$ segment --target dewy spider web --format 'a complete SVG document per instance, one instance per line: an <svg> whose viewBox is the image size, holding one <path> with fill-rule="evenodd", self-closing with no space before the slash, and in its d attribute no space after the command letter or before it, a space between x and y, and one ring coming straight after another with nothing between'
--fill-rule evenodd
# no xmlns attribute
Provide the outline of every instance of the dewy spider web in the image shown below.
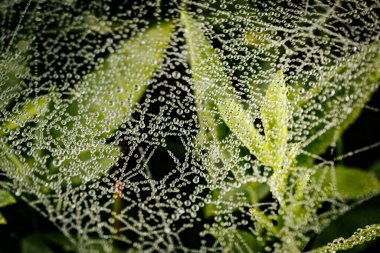
<svg viewBox="0 0 380 253"><path fill-rule="evenodd" d="M1 98L0 166L3 187L25 200L55 224L85 252L98 243L108 251L113 243L124 249L149 252L224 251L246 252L255 251L297 252L303 248L313 233L318 233L335 215L348 210L347 200L361 202L379 191L377 179L363 171L334 167L334 158L322 156L329 147L334 147L344 131L357 117L379 85L380 71L379 21L380 5L379 1L284 1L213 0L207 1L132 1L19 0L0 2L1 41L0 76ZM366 181L362 188L346 192L340 192L339 172ZM326 202L330 206L322 213L316 211Z"/></svg>

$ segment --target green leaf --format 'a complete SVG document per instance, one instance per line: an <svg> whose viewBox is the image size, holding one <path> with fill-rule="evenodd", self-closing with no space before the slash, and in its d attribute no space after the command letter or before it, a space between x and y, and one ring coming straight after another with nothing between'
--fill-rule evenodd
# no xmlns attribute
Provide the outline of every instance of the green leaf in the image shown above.
<svg viewBox="0 0 380 253"><path fill-rule="evenodd" d="M8 169L10 164L14 164L15 170L10 169L6 172L18 177L28 175L29 165L37 168L40 166L49 168L49 175L65 169L71 170L73 176L63 181L62 186L66 185L71 179L71 184L75 186L93 179L107 172L117 161L119 154L119 148L116 143L104 143L107 136L125 122L133 108L143 95L156 71L163 61L164 52L169 43L172 23L161 23L138 35L120 44L116 50L91 73L85 76L81 82L76 85L73 96L63 100L58 94L53 93L48 96L51 103L47 104L47 96L42 96L26 102L15 116L11 116L9 121L4 124L8 132L22 125L37 115L45 117L35 131L36 136L35 143L37 147L45 147L35 150L40 154L54 159L42 159L46 164L39 164L27 165L22 157L18 157L6 143L2 143L0 150L6 161L1 161ZM45 193L50 192L45 186L41 186L41 191ZM25 183L32 183L29 179L25 178Z"/></svg>
<svg viewBox="0 0 380 253"><path fill-rule="evenodd" d="M356 168L340 167L336 167L335 169L325 168L316 169L316 173L312 176L312 180L316 183L321 185L325 190L329 197L340 197L344 199L353 199L372 195L380 192L380 183L376 177L373 173L364 171Z"/></svg>
<svg viewBox="0 0 380 253"><path fill-rule="evenodd" d="M37 117L44 116L48 109L48 96L44 95L36 98L28 99L19 105L15 105L12 111L14 113L4 118L4 120L0 126L0 137L10 134L17 129L23 127L26 123L30 122ZM24 173L28 171L28 166L24 163L24 159L20 159L19 157L15 155L14 151L6 142L6 138L0 140L0 153L5 159L1 160L0 163L3 168L8 168L11 163L13 168L7 170L8 173L14 176L16 175L20 176Z"/></svg>
<svg viewBox="0 0 380 253"><path fill-rule="evenodd" d="M224 121L231 130L238 138L242 143L242 144L250 150L250 152L263 162L262 153L261 149L263 145L264 140L262 136L254 126L252 117L250 115L247 111L243 109L242 105L237 102L233 100L226 99L222 99L218 104L218 108L221 115Z"/></svg>
<svg viewBox="0 0 380 253"><path fill-rule="evenodd" d="M258 32L254 30L250 30L252 31L246 33L245 36L246 39L249 44L255 46L255 47L260 46L265 46L270 45L270 42L267 37L271 36L270 35L268 31Z"/></svg>
<svg viewBox="0 0 380 253"><path fill-rule="evenodd" d="M144 94L156 71L162 63L164 59L164 52L169 43L172 27L172 23L163 23L156 25L140 35L134 37L120 44L114 53L113 53L100 65L91 73L84 77L83 81L76 86L76 93L81 94L83 110L79 109L76 101L71 104L69 113L73 116L86 114L88 119L81 117L82 125L95 124L97 130L107 132L115 130L121 124L125 122L134 107Z"/></svg>
<svg viewBox="0 0 380 253"><path fill-rule="evenodd" d="M47 104L48 96L40 96L26 101L21 105L16 108L18 109L13 109L14 113L8 118L5 121L0 127L0 136L6 134L10 131L14 130L22 126L34 118L47 112L48 106L47 108L48 102Z"/></svg>
<svg viewBox="0 0 380 253"><path fill-rule="evenodd" d="M6 206L16 203L16 201L12 195L7 191L4 190L0 190L0 208ZM7 223L6 220L0 212L0 224L5 224Z"/></svg>
<svg viewBox="0 0 380 253"><path fill-rule="evenodd" d="M27 237L29 238L23 240L21 244L21 252L24 253L54 253L54 251L43 242L35 239L36 238L31 237Z"/></svg>
<svg viewBox="0 0 380 253"><path fill-rule="evenodd" d="M189 52L190 64L192 69L193 79L193 83L197 100L197 104L200 111L206 111L206 117L202 113L200 116L201 125L208 121L212 121L213 117L211 111L215 113L217 108L220 116L228 127L251 153L260 158L260 151L263 146L263 137L254 126L252 117L243 107L239 102L239 100L234 94L234 88L225 71L222 63L218 55L213 48L210 42L203 33L202 25L191 17L186 12L181 12L181 19L185 28L185 35Z"/></svg>
<svg viewBox="0 0 380 253"><path fill-rule="evenodd" d="M57 162L59 169L69 169L77 175L82 175L80 176L74 176L71 180L74 185L78 185L82 182L81 178L93 179L98 176L102 173L106 173L113 165L116 165L116 161L120 154L119 148L117 146L108 144L100 144L100 145L88 148L88 149L77 152L71 157L65 157L68 159Z"/></svg>
<svg viewBox="0 0 380 253"><path fill-rule="evenodd" d="M223 240L224 248L225 252L248 252L259 252L261 249L261 247L254 235L246 231L238 229L233 229L235 230L229 230L227 231L229 232L224 235Z"/></svg>
<svg viewBox="0 0 380 253"><path fill-rule="evenodd" d="M228 191L223 193L214 191L213 194L213 199L218 201L221 204L217 207L213 204L205 206L205 217L207 218L211 217L215 215L217 210L221 211L229 209L237 210L240 206L257 204L261 200L268 195L269 191L269 187L265 184L254 182L248 182L244 184L237 188L234 188ZM241 202L243 204L237 204Z"/></svg>
<svg viewBox="0 0 380 253"><path fill-rule="evenodd" d="M299 100L297 105L306 108L317 104L321 104L321 110L317 110L316 116L320 119L324 119L324 121L316 126L310 129L309 139L305 143L306 145L304 149L309 152L318 155L324 153L327 148L338 140L346 129L359 117L364 106L370 99L379 86L380 74L380 44L376 43L368 46L359 52L347 58L347 60L341 63L332 71L325 74L324 79ZM327 97L326 102L318 102L318 98L322 96ZM307 159L301 156L299 161ZM352 79L347 82L347 75ZM335 93L331 98L331 92ZM301 116L300 121L304 120ZM340 89L335 88L340 86Z"/></svg>
<svg viewBox="0 0 380 253"><path fill-rule="evenodd" d="M112 246L112 248L111 249L109 245L105 246L104 243L100 242L101 243L97 244L86 245L86 250L90 251L88 252L105 253L134 253L141 252L132 248L131 248L127 250L122 250L116 247L117 246Z"/></svg>
<svg viewBox="0 0 380 253"><path fill-rule="evenodd" d="M25 64L26 52L29 48L29 44L26 40L22 40L15 44L15 47L11 48L11 53L9 54L3 52L0 59L0 110L2 113L6 107L17 97L20 96L23 86L23 78L28 75L28 69Z"/></svg>
<svg viewBox="0 0 380 253"><path fill-rule="evenodd" d="M0 214L0 225L4 225L8 223L7 222L3 215L2 214L1 212Z"/></svg>
<svg viewBox="0 0 380 253"><path fill-rule="evenodd" d="M287 152L288 124L288 118L287 97L286 95L287 91L282 71L280 71L269 86L266 93L262 110L262 121L264 128L266 140L265 151L266 149L265 155L266 154L264 163L278 169L286 157Z"/></svg>
<svg viewBox="0 0 380 253"><path fill-rule="evenodd" d="M0 164L3 169L10 175L16 176L20 176L27 171L27 168L25 164L14 154L14 150L10 148L7 144L0 140L0 153L3 158L4 159L0 159ZM8 167L11 163L12 167Z"/></svg>
<svg viewBox="0 0 380 253"><path fill-rule="evenodd" d="M258 208L252 208L250 211L255 220L257 228L260 229L264 229L274 234L278 233L277 232L277 229L274 224L273 221Z"/></svg>
<svg viewBox="0 0 380 253"><path fill-rule="evenodd" d="M369 171L370 171L375 174L378 180L380 180L380 160L376 162L370 166Z"/></svg>
<svg viewBox="0 0 380 253"><path fill-rule="evenodd" d="M8 192L4 190L0 190L0 207L2 207L16 203L16 201L12 195Z"/></svg>
<svg viewBox="0 0 380 253"><path fill-rule="evenodd" d="M107 58L92 72L86 75L81 82L76 85L73 96L66 100L54 97L51 107L50 118L53 118L56 127L53 135L64 138L62 128L67 129L71 134L70 138L76 137L79 140L83 140L83 131L92 139L99 137L103 134L112 132L125 122L133 108L145 92L154 74L163 61L164 52L170 40L170 35L172 27L172 23L163 23L156 25L145 32L126 41L120 44L116 50ZM67 121L64 127L59 126L63 120ZM47 123L51 125L52 121ZM66 112L62 114L62 110Z"/></svg>
<svg viewBox="0 0 380 253"><path fill-rule="evenodd" d="M218 134L216 120L219 115L217 115L217 107L215 103L217 99L217 97L209 95L215 90L215 86L218 79L215 79L215 70L221 67L219 61L215 58L215 54L209 41L204 36L199 24L184 12L181 12L181 19L183 23L185 31L185 36L188 48L190 63L192 70L192 74L194 90L196 97L196 101L198 109L197 111L202 130L206 132L210 129L214 130L218 139L223 137L223 135Z"/></svg>
<svg viewBox="0 0 380 253"><path fill-rule="evenodd" d="M225 228L212 226L209 230L210 234L212 234L215 238L219 240L224 249L223 252L261 252L261 246L254 235L251 232L240 229L234 228Z"/></svg>
<svg viewBox="0 0 380 253"><path fill-rule="evenodd" d="M105 143L108 138L122 123L126 122L133 109L145 92L155 73L164 60L164 52L169 43L172 23L161 23L134 37L121 43L115 51L111 54L90 73L85 76L76 86L71 97L63 99L57 94L51 94L49 112L38 128L36 135L40 137L35 139L40 142L37 146L46 148L40 150L41 155L54 158L49 160L45 159L50 173L55 173L60 170L69 169L74 175L71 180L74 185L80 184L85 177L88 181L106 172L111 167L115 165L120 152L117 142L111 143ZM45 141L52 137L52 141Z"/></svg>
<svg viewBox="0 0 380 253"><path fill-rule="evenodd" d="M61 234L33 234L22 239L21 245L21 253L49 253L56 252L59 248L59 252L75 252L75 246L68 238Z"/></svg>

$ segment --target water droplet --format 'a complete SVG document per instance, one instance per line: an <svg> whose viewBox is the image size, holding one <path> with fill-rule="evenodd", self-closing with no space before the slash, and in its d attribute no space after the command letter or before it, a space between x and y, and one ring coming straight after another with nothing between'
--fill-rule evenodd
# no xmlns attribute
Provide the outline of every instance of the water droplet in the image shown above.
<svg viewBox="0 0 380 253"><path fill-rule="evenodd" d="M175 79L180 79L181 77L181 73L177 71L175 71L172 73L172 77Z"/></svg>

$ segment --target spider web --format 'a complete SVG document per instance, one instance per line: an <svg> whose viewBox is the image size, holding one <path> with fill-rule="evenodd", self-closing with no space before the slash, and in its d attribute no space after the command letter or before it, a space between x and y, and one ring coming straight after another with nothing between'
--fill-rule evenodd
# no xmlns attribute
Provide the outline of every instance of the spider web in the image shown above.
<svg viewBox="0 0 380 253"><path fill-rule="evenodd" d="M111 252L114 245L123 249L148 252L217 252L224 251L247 252L255 251L282 252L302 249L312 233L318 233L338 214L374 195L373 190L347 203L342 196L325 196L322 190L324 177L331 178L332 187L336 189L335 163L359 153L374 149L380 145L378 140L350 152L326 156L330 149L335 150L344 130L354 121L379 86L379 23L380 3L376 1L241 1L131 1L19 0L0 2L0 46L1 128L0 165L2 185L27 202L50 220L83 251L96 250L96 244ZM292 176L286 189L282 189L272 166L265 162L246 145L245 124L252 125L261 137L278 134L280 129L266 129L262 113L267 104L266 93L279 71L283 72L288 96L284 106L290 112L284 122L289 126L285 142L298 147L297 160L290 169ZM310 177L317 170L323 171L315 181L305 180L304 191L307 199L298 199L293 193L300 179ZM277 232L265 225L272 221L281 216L285 225ZM309 217L303 219L292 213L299 200ZM228 108L235 108L233 103L239 104L237 112L245 114L235 122ZM315 212L321 202L330 204L328 210L321 214ZM270 154L274 158L286 147L274 147ZM367 105L373 112L380 109Z"/></svg>

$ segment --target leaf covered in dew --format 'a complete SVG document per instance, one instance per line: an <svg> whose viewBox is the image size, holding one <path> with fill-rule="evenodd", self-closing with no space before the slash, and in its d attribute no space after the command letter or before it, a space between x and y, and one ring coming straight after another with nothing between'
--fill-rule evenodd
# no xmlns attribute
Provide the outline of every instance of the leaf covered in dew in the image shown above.
<svg viewBox="0 0 380 253"><path fill-rule="evenodd" d="M201 29L202 25L184 12L181 12L181 18L185 26L185 33L188 44L189 51L190 63L194 80L194 87L196 91L198 103L206 105L212 103L220 116L224 122L242 143L247 148L256 156L260 156L260 150L262 147L263 138L254 126L252 118L248 111L243 108L234 92L234 88L231 83L227 75L217 54L208 40L204 35Z"/></svg>
<svg viewBox="0 0 380 253"><path fill-rule="evenodd" d="M7 48L6 52L2 52L0 59L0 81L1 79L0 88L0 109L3 111L7 109L10 105L13 102L20 97L20 92L21 94L26 83L23 83L23 78L29 75L28 68L26 59L28 54L29 42L25 40L21 39L12 46Z"/></svg>
<svg viewBox="0 0 380 253"><path fill-rule="evenodd" d="M267 185L254 182L248 182L243 184L239 187L230 189L230 190L222 192L218 191L214 191L213 198L219 200L221 204L218 210L215 205L208 205L205 209L205 217L210 217L215 216L218 211L222 211L226 209L230 209L237 210L243 206L250 206L254 205L258 203L267 196L269 192L269 188ZM240 206L236 205L240 203Z"/></svg>
<svg viewBox="0 0 380 253"><path fill-rule="evenodd" d="M331 221L357 204L378 194L379 180L361 164L364 156L370 165L379 145L377 134L373 136L374 145L364 140L367 131L377 129L377 91L379 83L379 40L378 3L371 1L305 1L298 3L289 0L277 1L220 0L210 1L103 1L13 0L0 3L0 181L12 192L41 213L68 237L67 251L90 252L297 252L310 250L313 240ZM22 240L23 250L53 251L64 246L44 236L27 236ZM362 128L355 139L346 131L354 122ZM363 115L372 119L373 124L363 124ZM344 146L335 148L337 142Z"/></svg>
<svg viewBox="0 0 380 253"><path fill-rule="evenodd" d="M321 185L322 189L324 189L329 197L336 197L346 199L355 199L368 196L374 195L380 192L380 182L373 173L361 170L357 168L354 168L338 166L333 169L325 168L317 169L315 173L312 177L312 180L316 183Z"/></svg>
<svg viewBox="0 0 380 253"><path fill-rule="evenodd" d="M266 164L276 167L280 167L286 156L287 151L289 117L287 99L286 92L287 94L286 86L282 71L280 71L269 85L264 98L261 119L264 127L266 143L264 149L268 158L265 158Z"/></svg>
<svg viewBox="0 0 380 253"><path fill-rule="evenodd" d="M252 234L251 232L235 229L237 230L232 230L225 234L223 238L223 240L225 243L224 250L230 252L256 252L260 250L261 250L260 244L258 243L256 238Z"/></svg>
<svg viewBox="0 0 380 253"><path fill-rule="evenodd" d="M14 130L33 120L33 117L37 117L46 113L47 109L48 100L47 96L42 96L34 98L30 101L25 101L21 106L17 108L16 112L10 115L1 126L0 134L5 135L10 131Z"/></svg>
<svg viewBox="0 0 380 253"><path fill-rule="evenodd" d="M154 25L145 32L128 40L121 42L117 47L115 51L98 66L96 66L94 71L85 76L80 83L76 85L76 92L83 95L84 100L82 104L87 110L89 120L93 120L84 124L95 124L102 131L106 128L112 131L118 128L124 121L144 94L150 83L155 73L162 63L165 50L169 43L173 24L166 21L166 23ZM74 115L81 114L80 110L76 111L74 108L69 113ZM77 107L77 104L71 104L72 107Z"/></svg>
<svg viewBox="0 0 380 253"><path fill-rule="evenodd" d="M116 145L104 144L101 140L94 143L92 138L100 138L104 133L113 131L121 125L123 118L127 116L144 93L155 71L162 62L164 51L170 40L171 24L166 23L151 28L140 36L124 42L119 45L117 50L92 72L83 78L83 81L76 85L74 94L83 93L83 99L80 107L74 96L66 102L58 98L50 98L50 111L47 111L47 95L35 98L35 100L26 104L19 114L19 119L12 119L4 125L9 129L13 129L19 124L26 121L39 111L39 115L46 118L53 118L56 124L55 129L49 129L52 122L41 126L36 134L46 136L51 135L55 137L54 141L58 142L62 148L52 149L45 143L39 143L41 150L50 149L51 161L48 165L53 171L66 168L76 172L69 181L77 182L79 177L85 175L87 179L96 177L101 173L108 170L115 164L119 154L119 149ZM70 143L71 151L63 153L61 152L68 147L63 143ZM72 132L69 136L63 133L67 128ZM135 79L130 78L129 73L134 73ZM84 167L92 169L86 172L82 168ZM87 109L85 114L81 106ZM136 87L139 80L141 87ZM86 132L87 138L82 135ZM64 125L60 123L66 121Z"/></svg>

